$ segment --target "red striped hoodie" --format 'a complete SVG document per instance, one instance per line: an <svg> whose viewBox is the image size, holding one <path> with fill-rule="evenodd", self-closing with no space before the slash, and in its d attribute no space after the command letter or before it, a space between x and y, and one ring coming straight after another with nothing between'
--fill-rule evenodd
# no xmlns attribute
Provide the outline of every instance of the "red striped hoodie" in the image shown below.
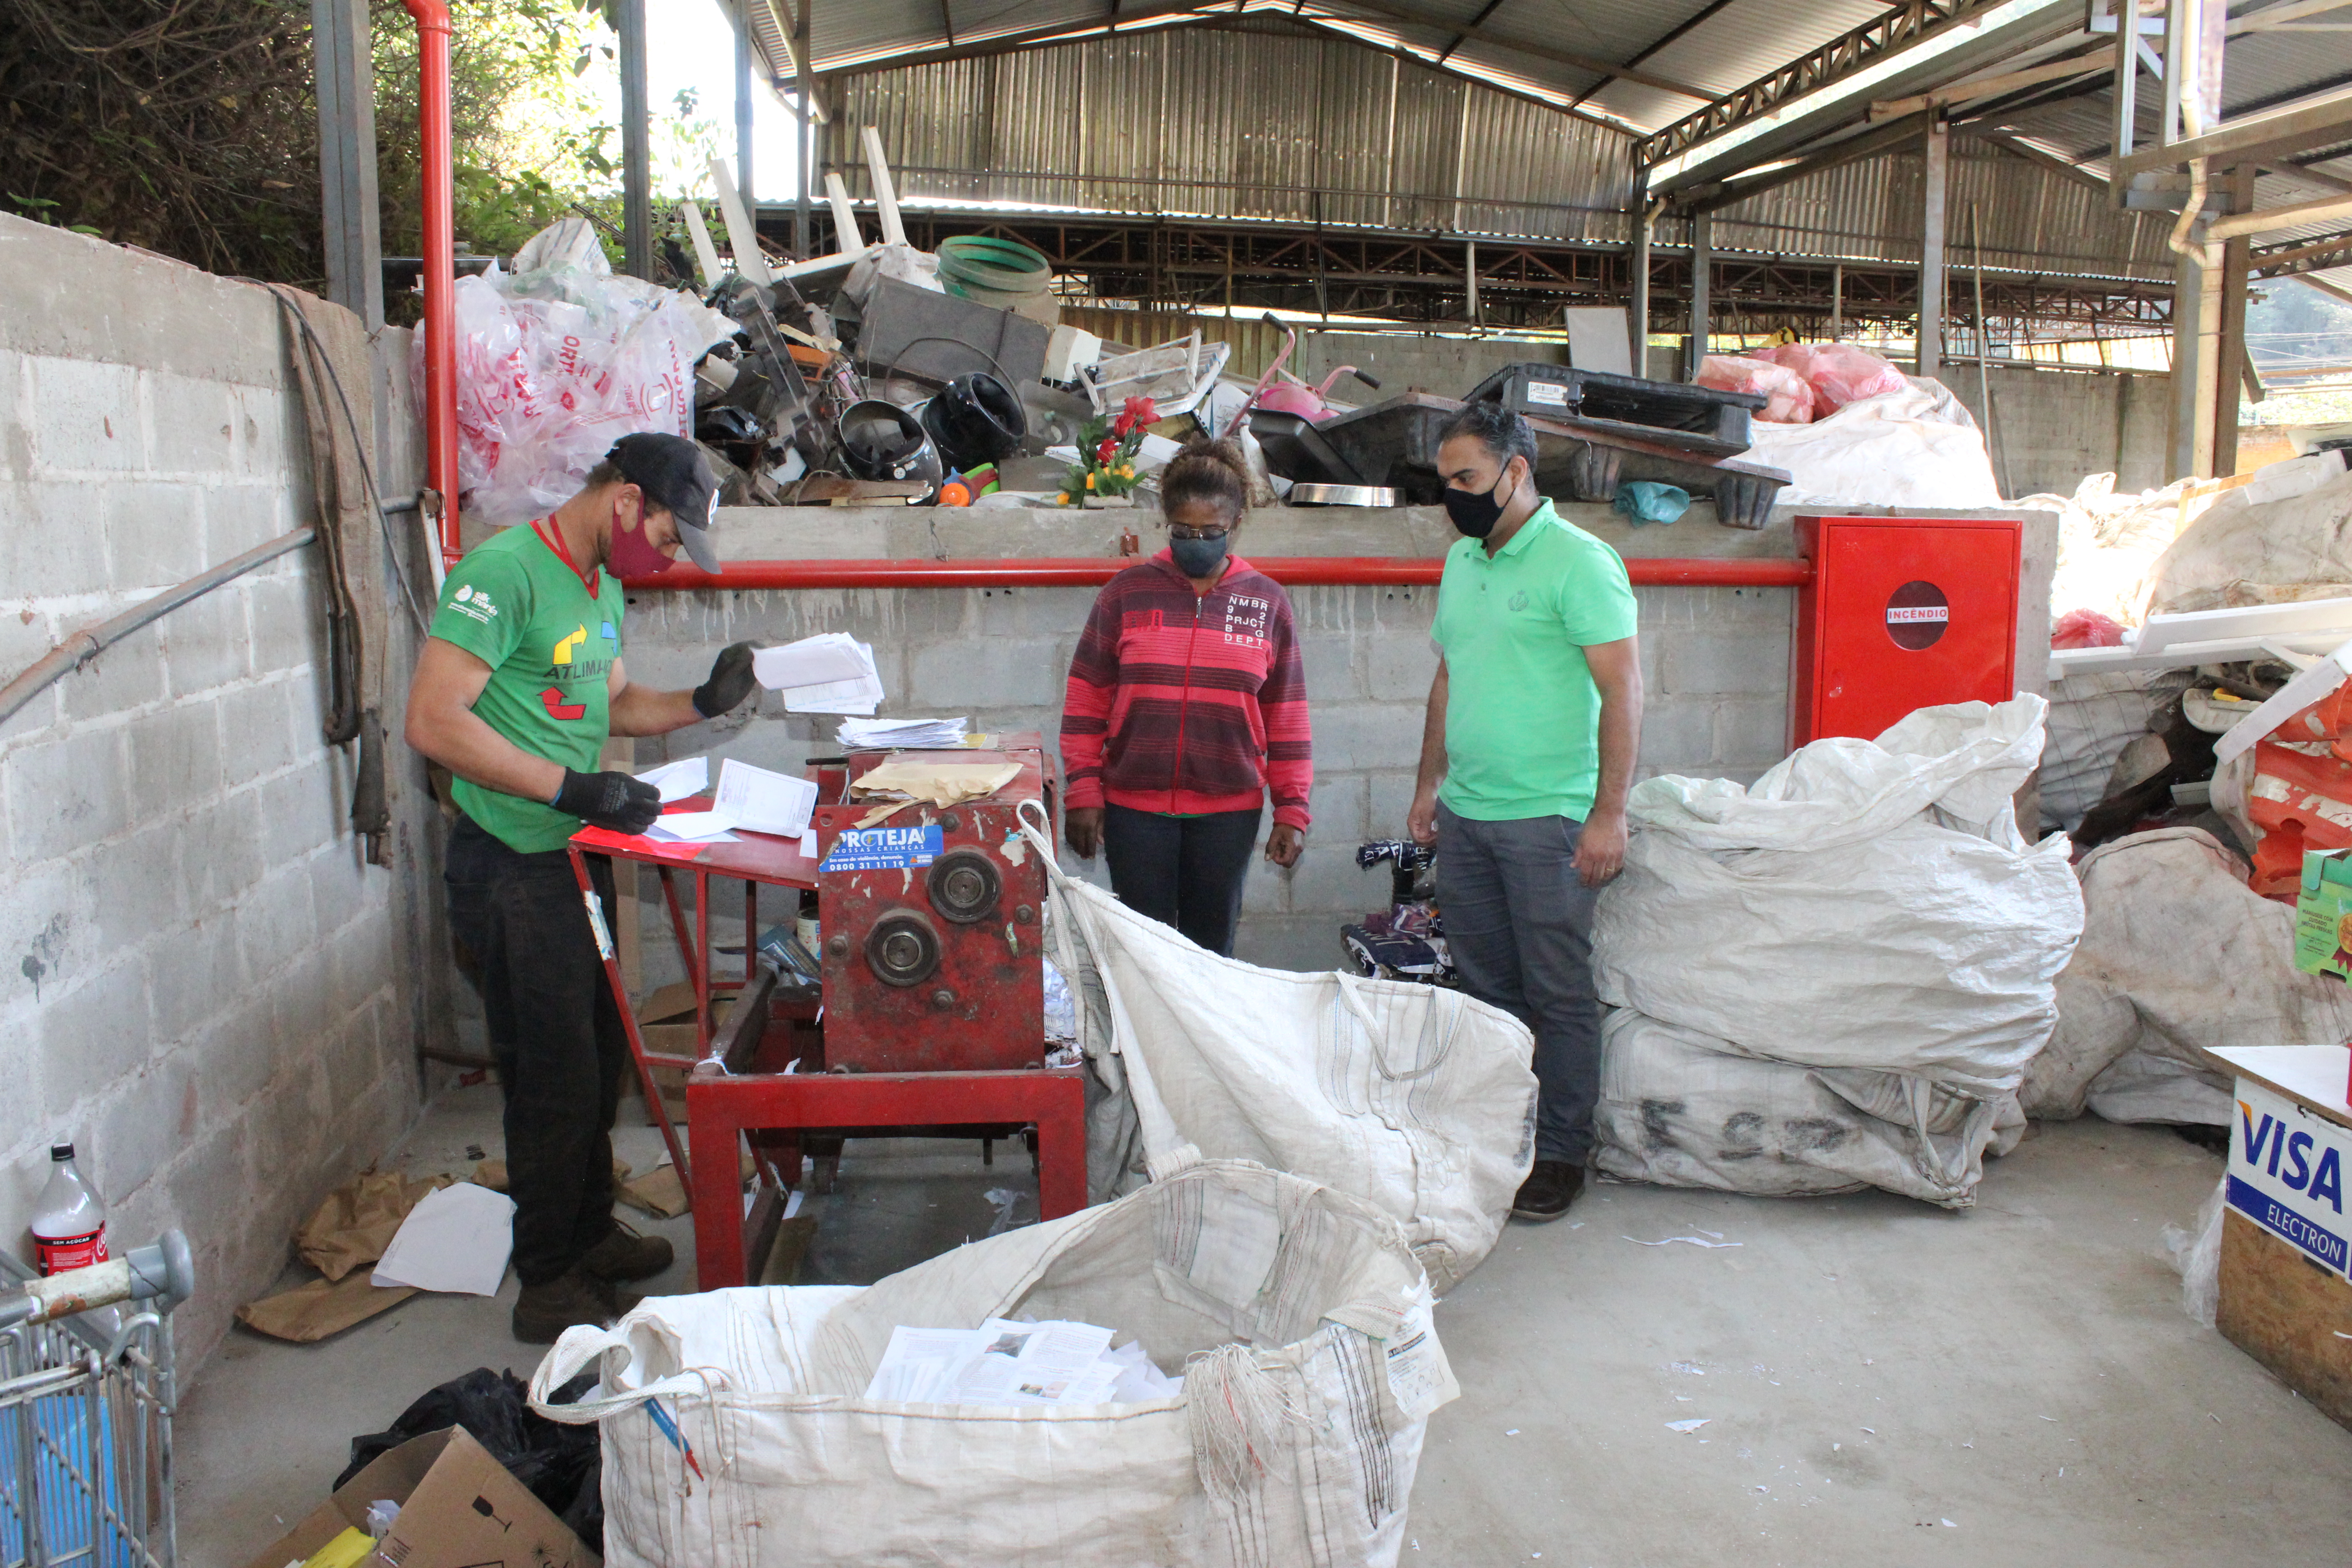
<svg viewBox="0 0 2352 1568"><path fill-rule="evenodd" d="M1126 569L1106 585L1093 606L1070 665L1061 736L1067 806L1085 809L1108 804L1155 813L1189 815L1255 809L1270 792L1276 823L1307 828L1312 780L1311 739L1301 656L1285 590L1236 554L1213 589L1201 596L1164 549L1149 561Z"/></svg>

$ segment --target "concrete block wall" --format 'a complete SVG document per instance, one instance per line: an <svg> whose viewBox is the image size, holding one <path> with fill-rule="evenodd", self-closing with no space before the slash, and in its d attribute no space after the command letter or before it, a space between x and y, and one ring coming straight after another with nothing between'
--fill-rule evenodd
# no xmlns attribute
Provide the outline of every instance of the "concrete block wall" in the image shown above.
<svg viewBox="0 0 2352 1568"><path fill-rule="evenodd" d="M1286 871L1258 862L1246 889L1239 954L1268 965L1318 971L1340 962L1338 928L1386 901L1387 872L1354 863L1363 839L1403 836L1434 652L1430 641L1434 587L1305 587L1290 591L1307 668L1317 760L1313 827L1300 865ZM671 687L699 683L719 649L733 639L776 643L830 630L872 643L887 695L885 714L966 714L982 730L1037 730L1055 746L1068 660L1097 590L1090 588L633 593L624 636L630 679ZM1647 697L1641 770L1751 779L1783 756L1792 589L1646 587L1640 589ZM721 513L721 550L734 559L1115 554L1118 525L1101 514L985 512L889 520L886 514L734 509ZM1276 509L1250 518L1239 545L1245 555L1436 555L1454 536L1437 509L1304 513ZM784 714L773 693L752 710L637 745L640 763L706 753L791 770L831 745L837 721ZM1629 554L1785 555L1792 546L1785 518L1761 535L1699 524L1637 533L1601 507L1574 507L1572 518ZM648 983L677 978L666 918L648 886L642 895ZM1065 859L1071 869L1102 882L1103 868Z"/></svg>
<svg viewBox="0 0 2352 1568"><path fill-rule="evenodd" d="M69 1137L109 1208L118 1247L179 1226L194 1243L201 1292L179 1317L184 1369L198 1362L286 1263L291 1228L327 1189L367 1164L409 1125L419 1105L415 878L365 865L347 825L354 759L322 743L324 626L313 552L303 549L175 612L51 688L0 731L0 1243L29 1258L28 1217L47 1173L50 1140ZM0 216L0 678L15 675L67 634L311 520L307 442L273 300L263 290L60 230ZM405 383L405 334L393 334L374 377L380 394ZM399 842L413 851L423 791L408 790ZM395 639L392 690L404 691L411 640Z"/></svg>
<svg viewBox="0 0 2352 1568"><path fill-rule="evenodd" d="M2038 493L2071 494L2084 475L2115 472L2118 493L2134 493L2168 483L2164 470L2169 416L2169 376L2160 374L2003 367L1991 366L1985 384L1991 396L1991 447L2004 495L2014 498ZM1976 367L1971 363L1947 366L1942 380L1983 427L1989 424Z"/></svg>

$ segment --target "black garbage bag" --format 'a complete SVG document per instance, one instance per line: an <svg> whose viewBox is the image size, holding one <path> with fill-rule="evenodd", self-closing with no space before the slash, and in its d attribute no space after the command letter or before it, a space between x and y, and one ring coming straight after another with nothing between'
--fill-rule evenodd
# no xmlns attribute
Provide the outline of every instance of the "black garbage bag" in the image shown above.
<svg viewBox="0 0 2352 1568"><path fill-rule="evenodd" d="M352 1438L351 1462L333 1485L339 1489L376 1458L418 1436L460 1426L586 1544L601 1552L604 1513L601 1501L599 1428L593 1425L572 1426L551 1421L529 1409L526 1385L509 1372L494 1372L485 1366L438 1385L415 1400L387 1430ZM558 1389L554 1403L570 1403L583 1394L596 1378L591 1371Z"/></svg>

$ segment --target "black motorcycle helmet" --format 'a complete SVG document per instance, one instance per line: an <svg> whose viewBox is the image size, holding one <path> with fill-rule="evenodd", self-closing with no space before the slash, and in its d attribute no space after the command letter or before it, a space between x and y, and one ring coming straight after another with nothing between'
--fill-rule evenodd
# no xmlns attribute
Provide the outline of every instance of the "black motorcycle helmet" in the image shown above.
<svg viewBox="0 0 2352 1568"><path fill-rule="evenodd" d="M945 476L940 452L914 414L883 400L867 399L854 404L843 412L838 423L840 444L851 472L861 479L884 481L922 481L934 492Z"/></svg>
<svg viewBox="0 0 2352 1568"><path fill-rule="evenodd" d="M951 380L939 394L920 407L922 422L950 469L963 471L1012 456L1028 433L1026 413L1019 398L1002 380L986 373L975 373Z"/></svg>

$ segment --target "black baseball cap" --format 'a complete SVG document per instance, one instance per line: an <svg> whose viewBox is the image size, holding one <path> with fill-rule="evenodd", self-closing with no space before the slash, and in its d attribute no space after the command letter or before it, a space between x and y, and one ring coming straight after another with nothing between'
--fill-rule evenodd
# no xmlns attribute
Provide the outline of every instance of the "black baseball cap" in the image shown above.
<svg viewBox="0 0 2352 1568"><path fill-rule="evenodd" d="M631 483L637 485L652 505L673 514L685 552L696 566L708 573L719 573L721 564L711 538L718 504L718 486L698 444L675 435L638 432L624 437L609 449L605 458Z"/></svg>

